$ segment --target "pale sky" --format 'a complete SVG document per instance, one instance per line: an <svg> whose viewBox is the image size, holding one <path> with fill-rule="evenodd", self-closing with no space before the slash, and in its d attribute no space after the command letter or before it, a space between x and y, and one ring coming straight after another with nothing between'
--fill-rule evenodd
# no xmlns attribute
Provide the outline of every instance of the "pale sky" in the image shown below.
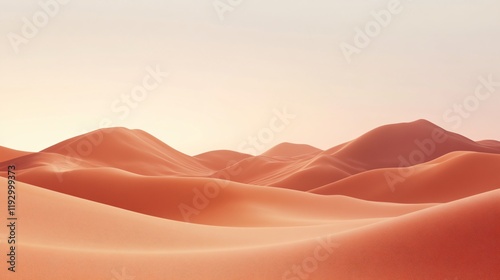
<svg viewBox="0 0 500 280"><path fill-rule="evenodd" d="M341 1L333 0L299 1L229 0L143 0L139 1L55 0L1 0L0 5L0 135L0 146L31 151L37 151L73 136L99 128L101 123L145 130L181 152L193 155L214 149L227 149L261 153L281 142L303 143L326 149L354 138L382 124L411 121L423 118L473 139L500 139L499 121L500 117L500 2L496 0ZM285 109L290 116L283 121L275 113ZM341 46L348 46L353 53L346 58ZM248 137L256 136L257 143L249 144ZM160 72L156 81L150 72ZM221 9L228 8L217 13L214 3ZM453 106L466 102L462 109ZM38 2L51 4L43 8Z"/></svg>

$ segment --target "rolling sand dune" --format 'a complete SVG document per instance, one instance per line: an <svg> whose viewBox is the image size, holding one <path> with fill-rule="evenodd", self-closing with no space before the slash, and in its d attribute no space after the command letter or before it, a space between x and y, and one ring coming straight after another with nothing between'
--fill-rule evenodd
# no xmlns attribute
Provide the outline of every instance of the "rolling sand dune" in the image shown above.
<svg viewBox="0 0 500 280"><path fill-rule="evenodd" d="M281 144L261 155L254 157L247 157L236 163L214 173L212 177L223 178L238 182L279 187L305 191L322 187L353 175L376 169L406 167L428 162L455 151L466 151L484 153L500 154L500 145L498 141L489 140L476 142L454 133L445 130L425 120L421 120L414 122L389 125L375 129L350 142L335 147L325 151L321 151L313 147L305 145ZM227 169L239 171L230 177ZM278 156L279 151L283 156Z"/></svg>
<svg viewBox="0 0 500 280"><path fill-rule="evenodd" d="M207 152L194 157L199 160L199 162L213 170L220 170L228 167L244 159L251 157L250 155L236 152L227 150L220 150L216 151Z"/></svg>
<svg viewBox="0 0 500 280"><path fill-rule="evenodd" d="M3 147L0 146L0 162L3 162L12 159L20 157L26 155L31 154L28 152L20 151Z"/></svg>
<svg viewBox="0 0 500 280"><path fill-rule="evenodd" d="M425 120L420 120L410 123L392 124L377 128L348 143L342 148L332 154L340 159L351 160L355 160L363 164L366 169L373 169L391 167L397 167L404 163L411 165L415 165L412 160L421 163L429 161L451 152L456 151L470 151L490 153L500 153L500 146L496 146L492 145L487 142L476 142L457 134L445 130Z"/></svg>
<svg viewBox="0 0 500 280"><path fill-rule="evenodd" d="M435 160L414 167L379 169L362 173L310 191L311 193L344 195L368 200L404 203L428 203L447 202L500 188L500 155L469 152L455 152Z"/></svg>
<svg viewBox="0 0 500 280"><path fill-rule="evenodd" d="M498 141L488 140L475 142L464 137L441 129L429 122L421 120L416 122L383 126L349 142L324 151L311 146L286 143L280 144L257 156L222 150L191 156L179 152L143 131L118 128L100 130L66 140L37 153L22 152L0 147L0 185L7 186L7 166L16 165L16 272L9 272L6 253L11 250L4 241L0 243L0 250L5 257L0 274L0 279L110 279L114 280L165 279L269 279L292 280L315 279L499 279L500 253L500 146ZM5 241L10 234L3 225L0 236ZM6 199L1 199L0 207L7 210ZM2 217L6 220L7 211L2 211Z"/></svg>
<svg viewBox="0 0 500 280"><path fill-rule="evenodd" d="M140 130L130 130L123 128L111 128L107 129L102 129L69 139L46 149L41 152L62 154L67 157L69 162L75 159L83 159L89 162L105 166L110 166L138 174L149 175L158 175L173 174L180 175L184 174L197 175L208 175L211 171L197 160L189 156L175 150L154 137Z"/></svg>
<svg viewBox="0 0 500 280"><path fill-rule="evenodd" d="M286 143L282 143L274 147L263 153L262 156L272 157L293 158L299 158L303 157L308 158L318 154L323 151L317 148L308 145L300 144Z"/></svg>

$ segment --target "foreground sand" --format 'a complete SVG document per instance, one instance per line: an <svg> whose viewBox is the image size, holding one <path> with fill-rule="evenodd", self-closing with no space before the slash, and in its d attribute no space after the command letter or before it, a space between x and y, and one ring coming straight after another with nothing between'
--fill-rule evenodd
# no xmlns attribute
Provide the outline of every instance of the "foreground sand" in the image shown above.
<svg viewBox="0 0 500 280"><path fill-rule="evenodd" d="M426 121L380 127L352 141L324 151L309 146L284 143L257 157L230 151L215 151L192 157L181 153L142 131L117 128L97 131L67 140L38 153L28 153L0 147L0 184L5 191L7 165L16 164L17 189L17 252L16 273L9 272L5 260L0 270L1 279L277 279L500 279L500 145L495 141L474 142L464 137L442 130ZM6 227L2 226L0 252L8 252ZM6 198L1 198L0 209L7 209ZM84 141L92 144L90 150L82 149ZM7 211L2 211L2 220L6 221Z"/></svg>

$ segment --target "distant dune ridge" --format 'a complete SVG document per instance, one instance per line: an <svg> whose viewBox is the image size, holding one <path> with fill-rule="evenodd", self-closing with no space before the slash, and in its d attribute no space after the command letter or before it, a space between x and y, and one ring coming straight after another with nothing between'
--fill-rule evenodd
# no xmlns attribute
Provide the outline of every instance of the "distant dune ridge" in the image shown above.
<svg viewBox="0 0 500 280"><path fill-rule="evenodd" d="M324 150L302 144L282 143L257 156L226 150L212 151L194 156L183 154L144 131L121 128L102 129L68 139L36 153L26 152L0 147L0 185L8 186L7 166L15 165L18 228L16 273L7 270L8 243L0 242L0 250L5 259L0 271L0 279L129 279L260 279L298 280L309 279L500 279L500 142L493 140L474 141L443 129L425 120L387 125L375 129L349 142ZM0 231L3 241L9 236L4 225ZM0 208L6 209L6 199L2 198ZM2 210L5 222L8 213Z"/></svg>

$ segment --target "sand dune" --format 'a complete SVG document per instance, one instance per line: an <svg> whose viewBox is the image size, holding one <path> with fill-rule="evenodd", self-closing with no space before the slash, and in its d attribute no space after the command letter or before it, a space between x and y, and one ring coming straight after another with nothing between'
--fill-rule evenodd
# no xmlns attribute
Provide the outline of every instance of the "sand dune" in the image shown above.
<svg viewBox="0 0 500 280"><path fill-rule="evenodd" d="M185 174L198 175L208 175L211 171L197 160L170 147L154 137L140 130L130 130L123 128L110 128L108 129L102 129L61 142L42 151L48 153L55 153L63 155L70 161L81 159L102 166L110 166L138 174L149 175L159 175L172 174L181 175Z"/></svg>
<svg viewBox="0 0 500 280"><path fill-rule="evenodd" d="M152 217L65 195L28 185L20 184L19 189L25 196L18 202L23 206L18 214L23 216L23 241L19 246L24 262L31 264L29 269L20 269L14 278L9 274L1 272L9 279L90 279L112 278L113 271L121 273L123 267L136 278L161 279L167 275L173 279L287 279L294 263L300 265L314 254L316 249L326 247L315 270L311 269L303 270L312 279L324 279L334 275L340 279L403 279L410 275L414 279L452 279L458 275L465 279L494 279L500 259L498 257L500 227L495 226L500 211L498 190L443 205L430 206L405 215L370 221L349 220L349 224L340 224L338 219L325 220L313 226L217 227L192 224ZM481 238L470 238L477 235L477 229L481 229Z"/></svg>
<svg viewBox="0 0 500 280"><path fill-rule="evenodd" d="M272 186L307 191L327 185L356 174L371 170L385 168L397 168L417 165L428 162L453 152L460 151L500 154L500 147L499 142L490 140L476 142L454 133L445 130L425 120L420 120L415 122L389 125L375 129L350 142L322 151L310 146L304 145L281 144L260 156L246 158L226 169L238 170L239 172L232 176L224 176L227 170L220 170L211 177L227 178L238 182Z"/></svg>
<svg viewBox="0 0 500 280"><path fill-rule="evenodd" d="M287 143L282 143L268 150L262 154L262 156L273 157L291 158L295 158L304 157L309 158L313 156L318 154L323 151L310 145L299 144Z"/></svg>
<svg viewBox="0 0 500 280"><path fill-rule="evenodd" d="M425 120L421 120L410 123L404 123L387 125L375 129L348 143L341 149L331 154L341 159L351 160L355 160L364 164L365 169L372 169L390 167L397 167L405 163L412 165L429 161L451 152L456 151L470 151L490 153L500 153L499 146L486 145L485 142L475 142L465 137L445 130ZM404 158L403 162L400 158Z"/></svg>
<svg viewBox="0 0 500 280"><path fill-rule="evenodd" d="M474 141L444 130L424 120L418 122L389 125L375 129L351 141L323 151L308 145L284 143L256 156L225 150L213 151L194 156L183 154L143 131L118 128L100 130L66 140L37 153L23 152L0 147L0 185L7 186L7 166L16 165L17 264L15 273L8 271L6 261L0 273L2 279L271 279L497 279L500 262L500 227L497 221L500 213L500 143L492 140ZM0 249L3 254L11 249L2 241ZM3 226L0 235L4 241L9 234ZM3 198L0 207L7 209ZM2 211L2 218L6 219L7 211Z"/></svg>
<svg viewBox="0 0 500 280"><path fill-rule="evenodd" d="M23 156L30 154L31 153L27 152L11 149L4 147L0 146L0 162L8 161L9 160Z"/></svg>
<svg viewBox="0 0 500 280"><path fill-rule="evenodd" d="M219 170L230 167L232 165L244 159L251 157L250 155L232 151L228 150L218 150L214 151L207 152L194 157L199 160L202 164L213 170Z"/></svg>
<svg viewBox="0 0 500 280"><path fill-rule="evenodd" d="M345 195L375 201L406 203L428 203L447 202L458 199L500 188L500 155L469 152L455 152L430 162L412 167L379 169L355 175L322 187L311 190L312 193Z"/></svg>

